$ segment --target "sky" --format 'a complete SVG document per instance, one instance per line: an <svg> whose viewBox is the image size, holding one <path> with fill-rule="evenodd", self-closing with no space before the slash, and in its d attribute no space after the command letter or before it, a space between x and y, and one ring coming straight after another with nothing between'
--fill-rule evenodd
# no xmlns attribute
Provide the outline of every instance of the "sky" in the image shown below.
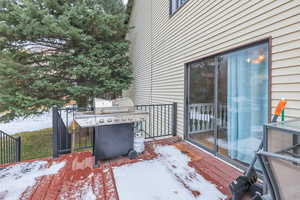
<svg viewBox="0 0 300 200"><path fill-rule="evenodd" d="M121 0L125 3L123 4L127 4L128 0Z"/></svg>

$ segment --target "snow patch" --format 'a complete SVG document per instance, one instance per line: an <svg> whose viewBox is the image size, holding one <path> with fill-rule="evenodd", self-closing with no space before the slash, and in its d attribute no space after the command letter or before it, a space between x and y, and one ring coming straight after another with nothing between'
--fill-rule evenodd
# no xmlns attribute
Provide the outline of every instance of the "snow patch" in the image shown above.
<svg viewBox="0 0 300 200"><path fill-rule="evenodd" d="M155 151L159 154L159 157L151 161L147 161L116 167L113 169L120 200L130 200L134 199L153 200L210 200L215 200L226 199L226 196L217 189L215 185L205 179L199 174L198 174L194 168L188 166L188 164L191 160L189 157L181 152L173 146L158 146Z"/></svg>
<svg viewBox="0 0 300 200"><path fill-rule="evenodd" d="M81 200L96 200L96 197L93 191L92 186L89 186L85 191L85 193L83 193L83 196Z"/></svg>
<svg viewBox="0 0 300 200"><path fill-rule="evenodd" d="M66 200L70 199L77 200L96 200L96 193L99 197L96 190L95 192L93 191L92 182L93 177L96 178L96 175L93 173L92 172L89 176L81 180L77 181L76 180L72 181L72 183L69 188L62 188L62 194L60 194L59 199L62 200ZM97 183L95 184L96 188L100 188L99 183ZM70 188L76 188L75 190Z"/></svg>
<svg viewBox="0 0 300 200"><path fill-rule="evenodd" d="M10 135L12 135L17 133L24 132L35 131L48 128L52 128L52 111L50 111L45 113L28 117L26 118L18 118L7 123L0 123L0 130ZM64 110L62 113L62 117L66 124L66 113ZM70 124L70 120L69 119L68 124Z"/></svg>
<svg viewBox="0 0 300 200"><path fill-rule="evenodd" d="M55 174L62 168L63 168L66 162L54 163L48 168L46 169L48 162L44 161L34 161L36 162L23 163L8 167L0 170L0 186L1 184L0 193L0 200L9 199L13 199L15 200L20 198L23 192L32 187L36 184L38 178L44 176Z"/></svg>

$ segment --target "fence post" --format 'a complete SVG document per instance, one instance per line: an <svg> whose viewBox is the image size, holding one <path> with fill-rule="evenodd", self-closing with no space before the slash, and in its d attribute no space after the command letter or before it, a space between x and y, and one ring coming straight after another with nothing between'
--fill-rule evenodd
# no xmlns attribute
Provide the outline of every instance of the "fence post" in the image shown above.
<svg viewBox="0 0 300 200"><path fill-rule="evenodd" d="M58 107L56 106L55 105L52 109L52 122L53 134L52 138L53 136L53 157L55 158L59 157L58 152L58 118L57 120L58 116Z"/></svg>
<svg viewBox="0 0 300 200"><path fill-rule="evenodd" d="M21 160L21 138L22 137L18 136L15 138L16 144L16 162L22 161Z"/></svg>
<svg viewBox="0 0 300 200"><path fill-rule="evenodd" d="M172 108L173 108L172 123L173 121L172 126L172 132L173 136L176 136L177 134L177 104L178 103L174 102Z"/></svg>

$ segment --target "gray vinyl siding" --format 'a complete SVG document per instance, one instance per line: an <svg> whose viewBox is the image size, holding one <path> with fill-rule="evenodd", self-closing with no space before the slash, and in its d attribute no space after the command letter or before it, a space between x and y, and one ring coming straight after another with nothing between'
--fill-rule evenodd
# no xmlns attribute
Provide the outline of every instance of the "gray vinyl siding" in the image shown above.
<svg viewBox="0 0 300 200"><path fill-rule="evenodd" d="M183 135L184 97L184 65L189 62L239 46L270 37L272 37L272 103L273 110L280 97L285 97L288 101L286 112L287 118L300 118L300 0L287 1L281 0L274 1L266 0L190 0L171 17L169 15L169 0L135 0L130 23L134 28L129 35L132 42L132 48L131 53L135 76L134 89L136 103L165 103L178 102L178 133Z"/></svg>
<svg viewBox="0 0 300 200"><path fill-rule="evenodd" d="M131 43L130 55L131 61L133 65L134 81L133 87L129 91L127 95L131 95L136 104L150 104L151 90L151 64L152 60L151 45L152 40L151 39L152 30L151 23L151 18L152 14L150 9L141 9L142 13L135 11L139 7L134 7L134 11L132 12L130 25L131 31L127 38ZM151 1L143 1L143 7L147 8L151 8Z"/></svg>

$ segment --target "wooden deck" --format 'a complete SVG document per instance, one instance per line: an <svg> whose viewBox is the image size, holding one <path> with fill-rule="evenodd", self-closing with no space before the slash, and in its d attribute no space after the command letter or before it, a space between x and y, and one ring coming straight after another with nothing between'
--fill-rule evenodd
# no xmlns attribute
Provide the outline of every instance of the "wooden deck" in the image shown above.
<svg viewBox="0 0 300 200"><path fill-rule="evenodd" d="M180 141L178 137L171 138L147 142L146 147L146 151L135 160L130 160L126 158L120 158L104 162L102 162L100 168L93 168L94 162L93 155L89 152L85 152L69 154L62 156L56 160L50 158L38 160L48 161L49 166L54 162L65 162L65 165L57 174L53 175L45 176L39 179L34 187L27 189L22 195L22 199L38 200L77 199L84 195L83 192L88 188L92 189L98 200L118 200L118 194L113 174L112 167L131 163L140 162L144 160L149 160L154 159L157 155L154 151L154 146L158 144L163 145L173 145L184 153L191 157L190 166L195 168L199 174L216 185L220 191L228 196L231 196L228 188L229 183L238 176L240 172L223 162L193 146L184 141ZM29 163L33 161L25 161Z"/></svg>

